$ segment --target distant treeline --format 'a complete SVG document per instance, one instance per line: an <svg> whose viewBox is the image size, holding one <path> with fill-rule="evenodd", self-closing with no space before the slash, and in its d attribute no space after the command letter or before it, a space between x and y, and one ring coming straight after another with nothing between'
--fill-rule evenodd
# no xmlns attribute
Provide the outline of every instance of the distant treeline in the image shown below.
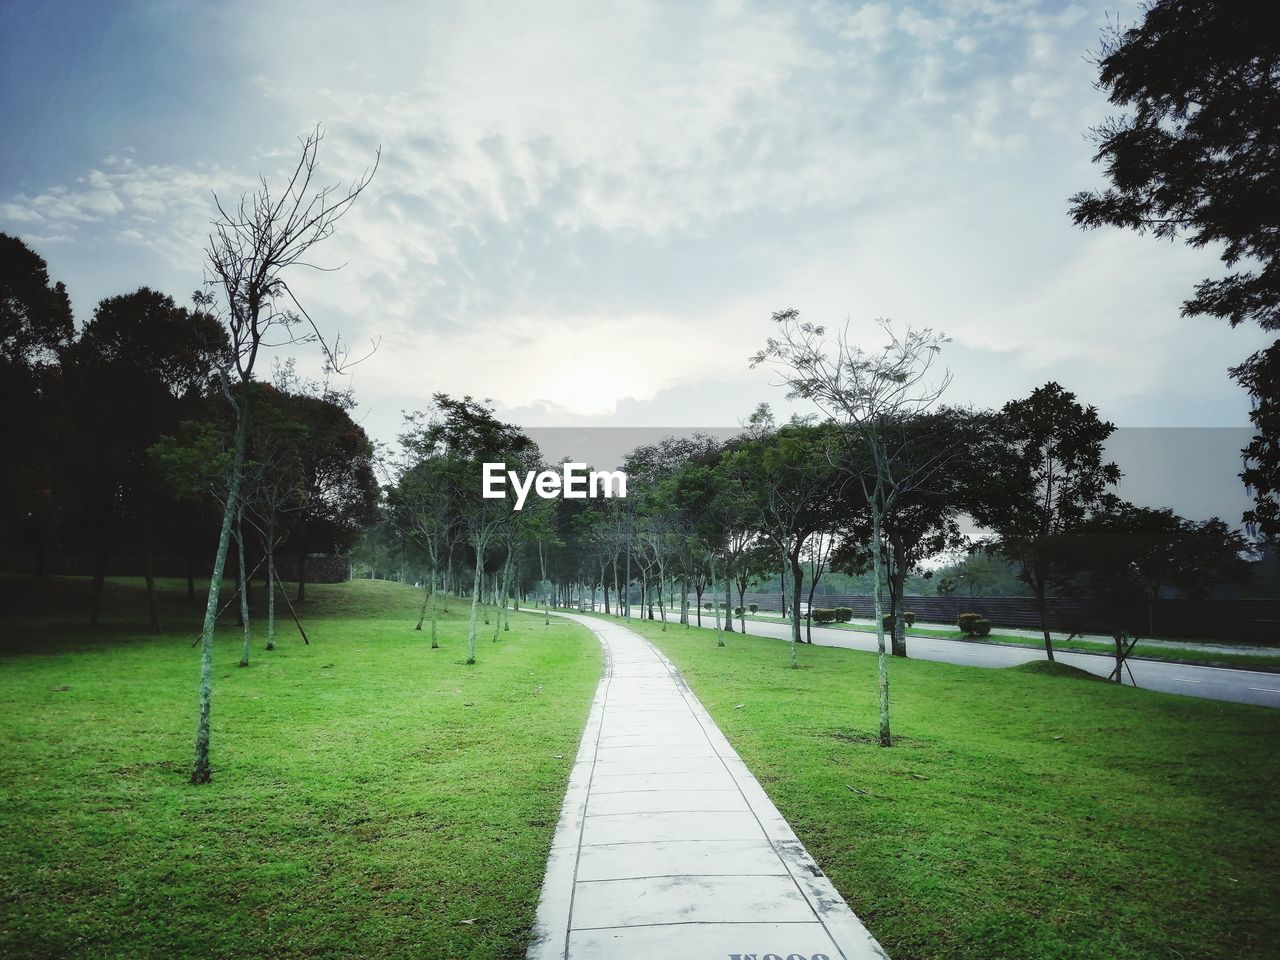
<svg viewBox="0 0 1280 960"><path fill-rule="evenodd" d="M104 579L110 573L191 578L208 576L220 523L234 423L226 397L230 391L254 410L241 525L246 567L263 575L262 558L270 546L282 554L279 576L294 580L302 597L317 558L342 554L376 516L378 489L372 468L373 444L350 415L352 396L299 380L289 363L277 368L272 382L231 387L217 375L230 350L224 323L206 311L179 306L171 296L146 288L104 299L77 325L64 284L51 281L45 261L18 238L0 233L0 390L10 429L0 496L0 573L42 575L53 572L94 576L92 619L98 618ZM324 569L319 578L333 579L334 569Z"/></svg>

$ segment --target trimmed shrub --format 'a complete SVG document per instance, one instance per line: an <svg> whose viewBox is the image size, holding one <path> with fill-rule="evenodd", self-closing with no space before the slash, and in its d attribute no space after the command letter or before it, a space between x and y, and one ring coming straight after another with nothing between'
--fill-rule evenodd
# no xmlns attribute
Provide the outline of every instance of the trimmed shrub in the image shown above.
<svg viewBox="0 0 1280 960"><path fill-rule="evenodd" d="M842 623L847 623L851 621L853 616L854 610L850 607L838 607L833 609L836 616L836 621Z"/></svg>
<svg viewBox="0 0 1280 960"><path fill-rule="evenodd" d="M735 617L742 617L744 614L744 607L740 606L735 607L733 612Z"/></svg>
<svg viewBox="0 0 1280 960"><path fill-rule="evenodd" d="M814 621L821 624L828 624L836 621L836 610L825 608L815 608L811 610L811 616Z"/></svg>
<svg viewBox="0 0 1280 960"><path fill-rule="evenodd" d="M753 614L757 613L759 609L759 605L756 603L752 603L748 605L749 612Z"/></svg>
<svg viewBox="0 0 1280 960"><path fill-rule="evenodd" d="M958 628L967 636L986 636L990 634L992 626L991 621L975 613L963 613L958 617Z"/></svg>
<svg viewBox="0 0 1280 960"><path fill-rule="evenodd" d="M705 602L702 607L707 610L714 610L714 605L710 602Z"/></svg>
<svg viewBox="0 0 1280 960"><path fill-rule="evenodd" d="M916 620L916 615L911 612L906 612L904 615L904 620L908 628L913 627Z"/></svg>

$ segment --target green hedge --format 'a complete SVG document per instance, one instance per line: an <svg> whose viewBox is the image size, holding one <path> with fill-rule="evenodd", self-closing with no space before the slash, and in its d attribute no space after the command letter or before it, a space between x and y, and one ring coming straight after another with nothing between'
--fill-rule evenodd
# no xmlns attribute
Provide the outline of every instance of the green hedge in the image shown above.
<svg viewBox="0 0 1280 960"><path fill-rule="evenodd" d="M958 619L958 626L962 633L970 637L983 637L990 634L992 627L991 621L975 613L961 613Z"/></svg>

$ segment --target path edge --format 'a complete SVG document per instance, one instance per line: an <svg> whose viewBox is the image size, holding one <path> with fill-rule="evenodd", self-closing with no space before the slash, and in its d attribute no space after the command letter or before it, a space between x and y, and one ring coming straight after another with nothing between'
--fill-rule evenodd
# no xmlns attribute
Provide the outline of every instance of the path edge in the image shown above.
<svg viewBox="0 0 1280 960"><path fill-rule="evenodd" d="M526 952L526 960L564 960L567 954L569 930L581 837L589 791L613 666L612 651L605 637L584 623L602 646L603 658L602 674L592 701L569 778L548 857L530 942ZM577 622L576 618L564 617Z"/></svg>

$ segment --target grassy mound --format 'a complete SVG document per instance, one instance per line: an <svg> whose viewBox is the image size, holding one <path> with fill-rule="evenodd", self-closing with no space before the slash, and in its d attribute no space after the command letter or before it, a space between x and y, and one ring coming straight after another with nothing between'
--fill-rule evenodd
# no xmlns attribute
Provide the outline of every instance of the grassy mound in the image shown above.
<svg viewBox="0 0 1280 960"><path fill-rule="evenodd" d="M1090 672L1061 662L1044 660L1035 660L1013 666L1006 669L1011 671L1028 674L1058 677L1067 677L1076 679L1096 681L1105 681L1105 678Z"/></svg>

